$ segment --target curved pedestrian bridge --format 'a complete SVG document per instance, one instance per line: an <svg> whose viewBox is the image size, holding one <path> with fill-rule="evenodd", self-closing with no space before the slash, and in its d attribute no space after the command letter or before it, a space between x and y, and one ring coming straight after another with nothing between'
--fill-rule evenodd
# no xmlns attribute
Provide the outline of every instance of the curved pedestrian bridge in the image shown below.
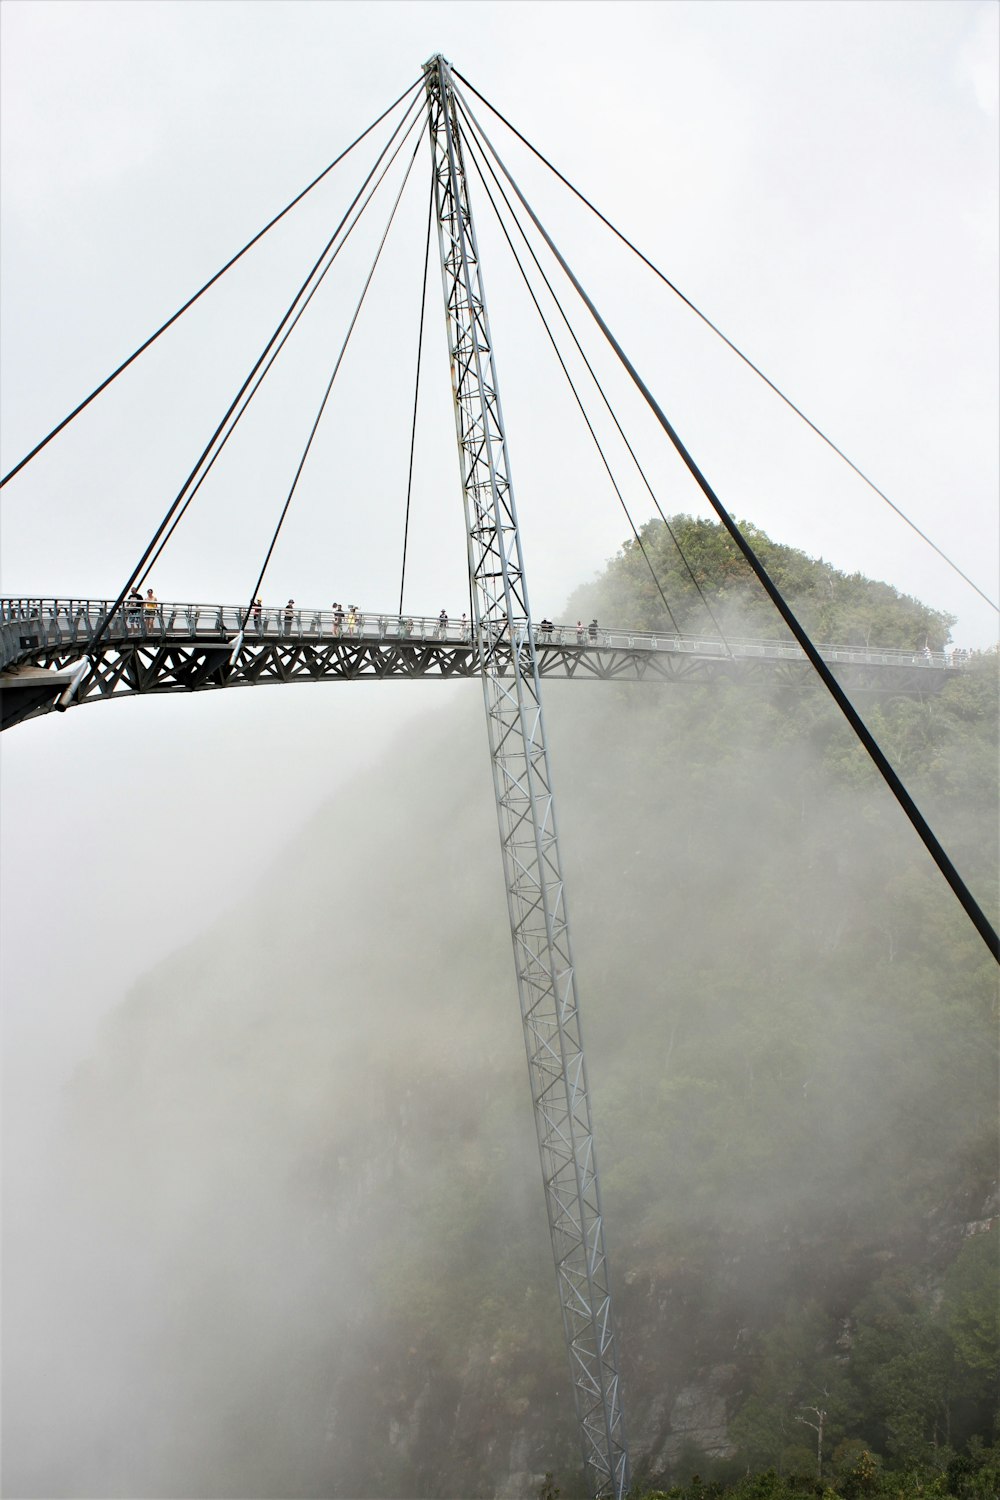
<svg viewBox="0 0 1000 1500"><path fill-rule="evenodd" d="M501 674L514 673L516 660L526 661L527 630L535 637L540 676L566 679L704 681L722 677L800 684L811 681L813 670L794 640L736 639L579 625L522 623L474 640L468 621L368 612L271 607L246 614L245 607L194 603L135 603L117 610L93 645L112 601L45 598L4 598L0 600L0 728L74 704L133 694L300 682L372 679L449 679L478 676L482 651L491 654ZM851 690L917 694L936 691L965 662L958 653L866 649L822 644L817 648Z"/></svg>

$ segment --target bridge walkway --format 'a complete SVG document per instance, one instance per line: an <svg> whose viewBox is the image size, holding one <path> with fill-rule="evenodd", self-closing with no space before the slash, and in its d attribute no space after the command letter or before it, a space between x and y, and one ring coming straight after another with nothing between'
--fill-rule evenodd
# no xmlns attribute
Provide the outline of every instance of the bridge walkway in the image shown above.
<svg viewBox="0 0 1000 1500"><path fill-rule="evenodd" d="M2 727L68 705L131 694L326 680L449 679L478 676L481 664L469 621L382 613L270 607L253 612L243 627L244 607L183 602L123 607L109 621L96 651L90 650L93 637L110 606L107 601L69 598L4 598L0 600L0 690L3 700ZM547 622L532 624L542 676L564 679L702 681L725 677L802 684L814 675L798 644L789 639L735 639ZM963 662L957 653L820 645L822 655L854 690L915 694L936 691ZM510 640L508 632L486 643L501 674L510 672L527 623Z"/></svg>

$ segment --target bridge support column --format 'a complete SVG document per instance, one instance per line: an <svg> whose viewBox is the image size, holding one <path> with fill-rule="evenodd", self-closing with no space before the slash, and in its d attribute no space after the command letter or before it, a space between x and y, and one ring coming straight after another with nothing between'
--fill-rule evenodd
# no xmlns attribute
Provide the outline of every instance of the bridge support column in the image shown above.
<svg viewBox="0 0 1000 1500"><path fill-rule="evenodd" d="M484 697L516 972L547 1209L586 1471L594 1496L622 1498L630 1481L587 1077L541 702L538 659L530 623L527 589L477 245L469 203L459 124L448 62L438 55L426 65L435 198L466 522L475 637ZM508 668L501 676L498 647Z"/></svg>

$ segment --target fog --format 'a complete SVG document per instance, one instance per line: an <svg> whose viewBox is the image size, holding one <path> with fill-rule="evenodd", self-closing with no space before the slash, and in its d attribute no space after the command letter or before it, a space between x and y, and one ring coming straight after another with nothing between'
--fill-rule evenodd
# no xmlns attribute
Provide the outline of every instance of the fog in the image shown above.
<svg viewBox="0 0 1000 1500"><path fill-rule="evenodd" d="M363 684L127 701L33 721L3 737L4 1490L13 1496L521 1493L544 1469L572 1466L575 1452L509 952L480 695L475 685ZM8 468L442 50L674 277L987 591L996 588L996 19L990 4L832 6L39 4L3 5L3 470ZM780 1225L786 1247L828 1232L825 1204L881 1255L932 1201L967 1142L959 1107L990 1113L972 1013L984 984L949 897L831 719L824 700L674 690L555 687L546 693L625 1354L639 1448L668 1471L680 1440L669 1406L798 1280L729 1230ZM3 591L114 594L362 170L359 165L55 445L3 493ZM549 211L562 243L732 510L787 541L956 614L955 642L986 647L996 616L678 311L560 199ZM391 606L398 588L424 204L405 203L351 373L266 584L267 597ZM617 550L628 528L584 447L492 226L480 223L535 613L553 612ZM267 412L154 577L160 597L242 598L255 572L366 253L361 248ZM461 611L467 584L441 319L431 328L418 449L408 608ZM988 749L931 706L889 717L894 759L943 735L941 763L918 784L923 804L982 902L994 910L995 848L982 798ZM738 1090L800 1143L764 1168L737 1151L745 1121L719 1121L705 1069L748 1053ZM700 503L620 386L613 388L668 509ZM944 953L969 981L933 1044L896 992L904 968L915 995L946 987ZM877 1171L872 1143L915 1139L926 1149L927 1182ZM944 1050L937 1072L908 1054L894 1079L899 1033ZM709 1284L720 1321L701 1346L692 1320ZM771 1068L742 1028L748 1014L774 1033ZM826 1085L804 1057L818 1037L837 1062ZM791 1109L818 1097L824 1145ZM712 1262L706 1234L747 1269ZM919 906L930 951L912 941Z"/></svg>
<svg viewBox="0 0 1000 1500"><path fill-rule="evenodd" d="M263 864L250 855L237 890L216 888L204 929L152 968L111 1015L61 1098L59 1138L5 1227L5 1491L20 1495L225 1496L525 1493L547 1468L573 1474L575 1444L527 1089L478 690L468 683L436 715L416 720ZM748 1337L811 1278L859 1281L874 1251L897 1254L996 1109L992 1064L976 1039L978 940L883 790L839 774L851 740L818 690L550 684L547 699L619 1314L632 1445L661 1471L679 1451L657 1405L721 1378L717 1343ZM995 889L994 808L958 797L949 830L980 890ZM949 994L947 1033L912 988L955 968L969 977Z"/></svg>

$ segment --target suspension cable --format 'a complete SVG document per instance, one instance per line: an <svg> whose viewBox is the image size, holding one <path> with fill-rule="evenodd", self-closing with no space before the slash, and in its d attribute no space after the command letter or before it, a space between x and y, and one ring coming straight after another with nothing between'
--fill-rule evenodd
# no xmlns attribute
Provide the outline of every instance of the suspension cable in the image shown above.
<svg viewBox="0 0 1000 1500"><path fill-rule="evenodd" d="M488 100L457 70L452 71L528 149L732 351L756 375L887 505L967 584L994 610L1000 610L999 606L928 536L874 483L826 433L815 423L705 314L577 188Z"/></svg>
<svg viewBox="0 0 1000 1500"><path fill-rule="evenodd" d="M639 532L636 526L600 441L592 424L551 329L501 216L479 163L471 134L465 138L469 147L468 154L474 166L530 296L589 433L599 454L614 490L675 632L680 633L680 629ZM556 306L563 311L556 298ZM588 363L588 369L593 377L593 372Z"/></svg>
<svg viewBox="0 0 1000 1500"><path fill-rule="evenodd" d="M321 402L256 582L251 592L242 624L249 620L253 602L257 598L265 574L322 417L371 282L420 147L423 131L421 131L392 208L363 288Z"/></svg>
<svg viewBox="0 0 1000 1500"><path fill-rule="evenodd" d="M274 332L246 378L155 532L146 549L123 586L116 600L99 621L91 637L89 650L94 651L110 620L121 606L127 592L132 587L180 505L187 491L239 402L270 351L349 217L415 105L423 102L418 94L396 127L339 223L296 293Z"/></svg>
<svg viewBox="0 0 1000 1500"><path fill-rule="evenodd" d="M188 509L286 343L371 202L413 130L418 126L420 117L418 113L396 145L379 175L339 242L333 249L319 275L244 399L239 411L235 413L211 457L136 581L140 588L152 571Z"/></svg>
<svg viewBox="0 0 1000 1500"><path fill-rule="evenodd" d="M875 739L763 565L751 545L716 494L543 225L480 126L479 130L498 166L660 424L700 489L733 539L896 798L923 843L995 959L1000 963L1000 939Z"/></svg>
<svg viewBox="0 0 1000 1500"><path fill-rule="evenodd" d="M517 228L609 413L631 457L641 479L678 553L692 583L714 627L719 634L728 652L732 655L725 632L700 584L676 535L603 388L549 279L536 254L531 242L489 160L479 146L483 161ZM643 544L626 508L626 514L674 627L678 629L677 624ZM469 139L478 146L474 125L463 106L460 98L456 95L456 102L469 131ZM482 178L480 166L473 153L473 160ZM522 275L527 280L523 269L518 262ZM489 198L489 190L484 181L484 187ZM552 335L546 326L551 340Z"/></svg>
<svg viewBox="0 0 1000 1500"><path fill-rule="evenodd" d="M342 152L234 255L195 293L82 401L0 480L1 488L18 473L52 440L175 322L325 177L424 80L420 79L412 84Z"/></svg>
<svg viewBox="0 0 1000 1500"><path fill-rule="evenodd" d="M422 279L421 285L422 289L416 364L415 386L404 527L399 605L399 614L402 618L410 515L421 367L427 293L427 285L434 203L433 186L432 181L428 210L428 216Z"/></svg>

